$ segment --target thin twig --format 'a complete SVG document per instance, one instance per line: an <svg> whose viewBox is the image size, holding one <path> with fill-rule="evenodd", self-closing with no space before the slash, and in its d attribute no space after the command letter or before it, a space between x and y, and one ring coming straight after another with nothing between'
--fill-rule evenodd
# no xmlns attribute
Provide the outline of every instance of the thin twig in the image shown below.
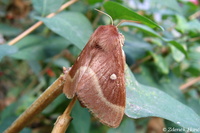
<svg viewBox="0 0 200 133"><path fill-rule="evenodd" d="M153 57L149 55L150 56L146 56L146 57L139 60L129 68L133 71L141 64L151 59Z"/></svg>
<svg viewBox="0 0 200 133"><path fill-rule="evenodd" d="M64 85L64 80L63 76L61 76L50 86L49 86L43 94L27 109L26 110L23 114L21 114L19 118L16 119L8 129L4 131L6 133L10 133L19 132L32 120L34 116L38 114L45 108L55 99L62 93L63 83Z"/></svg>
<svg viewBox="0 0 200 133"><path fill-rule="evenodd" d="M193 37L195 38L191 38L190 37L189 42L195 42L199 40L200 40L200 37Z"/></svg>
<svg viewBox="0 0 200 133"><path fill-rule="evenodd" d="M25 31L15 38L8 43L8 45L13 45L14 44L26 36L37 28L43 24L43 23L44 22L40 21L38 22ZM49 14L46 18L50 18L54 16L65 9L66 8L74 3L78 1L79 0L71 0L69 1L64 4L54 13Z"/></svg>
<svg viewBox="0 0 200 133"><path fill-rule="evenodd" d="M72 53L68 50L67 49L63 51L64 57L68 60L73 63L76 61L76 57L72 55Z"/></svg>
<svg viewBox="0 0 200 133"><path fill-rule="evenodd" d="M196 12L189 17L190 20L198 18L200 15L200 11L198 11Z"/></svg>
<svg viewBox="0 0 200 133"><path fill-rule="evenodd" d="M70 116L70 114L75 103L76 103L76 98L77 100L76 95L69 104L68 106L62 115L59 117L58 118L52 131L52 133L65 133L65 132L67 129L72 119Z"/></svg>
<svg viewBox="0 0 200 133"><path fill-rule="evenodd" d="M185 90L187 88L200 81L200 75L199 77L195 78L184 84L180 86L180 90Z"/></svg>

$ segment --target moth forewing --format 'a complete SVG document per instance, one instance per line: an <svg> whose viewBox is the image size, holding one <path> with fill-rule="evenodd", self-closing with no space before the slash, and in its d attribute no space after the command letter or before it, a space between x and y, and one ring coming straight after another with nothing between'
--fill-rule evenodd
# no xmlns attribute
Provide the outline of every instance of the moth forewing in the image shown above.
<svg viewBox="0 0 200 133"><path fill-rule="evenodd" d="M126 94L125 93L125 82L124 75L125 57L122 48L124 41L123 35L119 33L116 27L112 25L108 25L104 26L97 28L90 38L88 42L75 63L69 72L69 75L66 76L66 80L63 91L68 98L72 98L76 94L81 103L88 108L94 115L96 117L103 123L111 127L118 127L122 119L124 114Z"/></svg>

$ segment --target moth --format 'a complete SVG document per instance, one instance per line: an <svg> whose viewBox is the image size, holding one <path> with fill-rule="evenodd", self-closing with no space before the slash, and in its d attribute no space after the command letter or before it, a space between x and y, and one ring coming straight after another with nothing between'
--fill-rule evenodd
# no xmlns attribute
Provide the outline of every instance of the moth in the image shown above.
<svg viewBox="0 0 200 133"><path fill-rule="evenodd" d="M98 27L91 36L88 42L82 51L74 64L65 78L66 78L63 91L67 98L72 98L77 95L78 100L93 113L94 117L99 118L100 122L111 127L115 128L119 126L123 117L126 102L125 81L124 73L125 69L125 56L124 52L122 48L124 44L124 36L120 33L118 31L117 27L113 25L104 25Z"/></svg>

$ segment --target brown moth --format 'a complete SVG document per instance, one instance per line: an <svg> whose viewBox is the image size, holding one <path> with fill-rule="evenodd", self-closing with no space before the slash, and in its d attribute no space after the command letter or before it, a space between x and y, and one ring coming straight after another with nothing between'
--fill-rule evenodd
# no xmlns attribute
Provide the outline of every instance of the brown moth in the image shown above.
<svg viewBox="0 0 200 133"><path fill-rule="evenodd" d="M72 98L76 95L79 101L93 113L95 117L99 119L102 123L115 128L119 126L124 114L126 94L125 89L125 79L124 75L125 59L124 51L121 49L124 44L124 36L118 32L117 26L111 25L106 25L104 26L99 26L94 32L91 36L88 42L84 48L69 72L66 76L66 80L63 91L68 98Z"/></svg>

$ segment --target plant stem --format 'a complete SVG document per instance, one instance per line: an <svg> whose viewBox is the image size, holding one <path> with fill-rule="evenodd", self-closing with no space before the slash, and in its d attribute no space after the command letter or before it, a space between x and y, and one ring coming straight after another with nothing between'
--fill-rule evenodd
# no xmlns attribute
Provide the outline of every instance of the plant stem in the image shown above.
<svg viewBox="0 0 200 133"><path fill-rule="evenodd" d="M200 76L196 78L195 78L180 86L180 90L184 91L185 89L200 81Z"/></svg>
<svg viewBox="0 0 200 133"><path fill-rule="evenodd" d="M43 23L44 22L40 21L38 22L25 31L15 38L8 43L8 45L13 45L14 44L26 36L37 28L43 24ZM50 18L54 16L65 9L66 8L74 3L78 1L79 0L71 0L69 1L64 4L54 13L49 14L46 18Z"/></svg>
<svg viewBox="0 0 200 133"><path fill-rule="evenodd" d="M48 87L42 95L22 114L21 114L19 118L16 119L8 129L3 132L8 133L14 133L19 132L32 120L34 116L38 114L45 108L55 99L59 96L62 92L63 85L65 80L64 81L63 76L60 76L52 85Z"/></svg>
<svg viewBox="0 0 200 133"><path fill-rule="evenodd" d="M75 103L76 103L76 98L77 100L76 95L69 104L68 106L62 115L59 117L58 118L52 131L52 133L65 133L65 132L69 125L72 119L70 116L70 114Z"/></svg>
<svg viewBox="0 0 200 133"><path fill-rule="evenodd" d="M139 60L129 68L133 71L141 64L153 58L151 57L153 56L148 55L150 56L147 56Z"/></svg>

